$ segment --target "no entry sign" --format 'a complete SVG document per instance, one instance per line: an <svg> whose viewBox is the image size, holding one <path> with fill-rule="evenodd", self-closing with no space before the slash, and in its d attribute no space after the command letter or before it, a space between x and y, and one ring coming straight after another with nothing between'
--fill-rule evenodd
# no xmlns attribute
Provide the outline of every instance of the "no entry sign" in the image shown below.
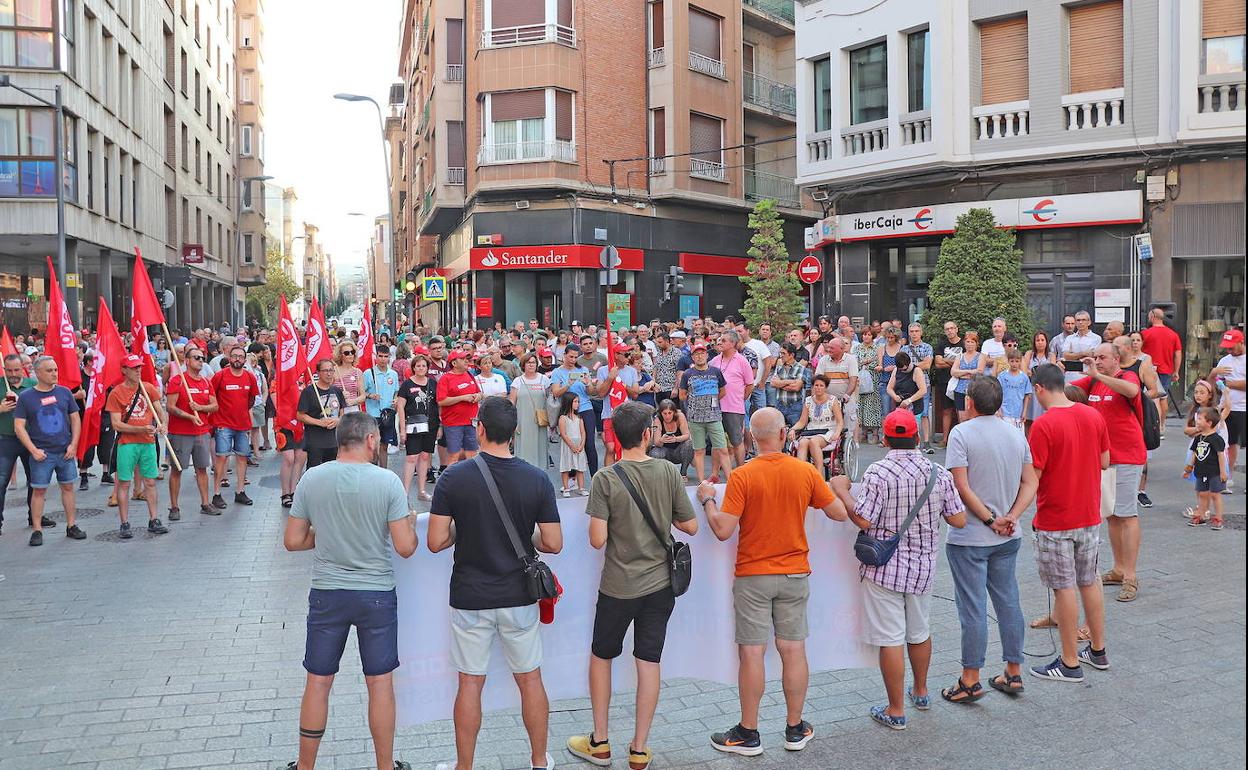
<svg viewBox="0 0 1248 770"><path fill-rule="evenodd" d="M806 255L799 263L797 272L800 280L807 284L812 284L821 280L823 273L823 267L821 261L816 257L812 255Z"/></svg>

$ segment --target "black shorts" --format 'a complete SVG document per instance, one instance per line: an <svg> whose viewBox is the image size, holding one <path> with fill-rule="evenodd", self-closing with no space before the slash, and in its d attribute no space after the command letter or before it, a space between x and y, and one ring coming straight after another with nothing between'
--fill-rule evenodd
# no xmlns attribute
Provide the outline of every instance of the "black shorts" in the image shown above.
<svg viewBox="0 0 1248 770"><path fill-rule="evenodd" d="M405 440L405 451L408 456L416 455L422 453L433 453L435 446L436 426L432 426L429 431L422 433L413 432L406 435Z"/></svg>
<svg viewBox="0 0 1248 770"><path fill-rule="evenodd" d="M1227 423L1228 445L1236 445L1242 448L1248 448L1248 412L1242 411L1231 411L1227 418Z"/></svg>
<svg viewBox="0 0 1248 770"><path fill-rule="evenodd" d="M306 467L309 469L337 459L338 447L325 448L306 447L307 459Z"/></svg>
<svg viewBox="0 0 1248 770"><path fill-rule="evenodd" d="M355 627L363 674L367 676L380 676L391 672L399 666L397 650L397 598L395 589L387 591L311 589L309 599L304 667L309 673L320 676L331 676L337 673L351 627Z"/></svg>
<svg viewBox="0 0 1248 770"><path fill-rule="evenodd" d="M622 653L623 640L631 624L634 632L634 657L645 662L659 663L663 652L668 622L675 605L675 597L670 587L633 599L617 599L599 593L596 609L591 648L592 654L601 659L612 660Z"/></svg>
<svg viewBox="0 0 1248 770"><path fill-rule="evenodd" d="M302 439L296 440L293 431L289 429L277 429L278 436L276 440L278 451L296 451L304 449L304 442Z"/></svg>
<svg viewBox="0 0 1248 770"><path fill-rule="evenodd" d="M276 410L274 402L272 398L268 397L265 404L265 415L266 419L274 419L276 416Z"/></svg>
<svg viewBox="0 0 1248 770"><path fill-rule="evenodd" d="M966 394L964 393L958 392L954 394L954 406L959 411L964 411L966 408Z"/></svg>

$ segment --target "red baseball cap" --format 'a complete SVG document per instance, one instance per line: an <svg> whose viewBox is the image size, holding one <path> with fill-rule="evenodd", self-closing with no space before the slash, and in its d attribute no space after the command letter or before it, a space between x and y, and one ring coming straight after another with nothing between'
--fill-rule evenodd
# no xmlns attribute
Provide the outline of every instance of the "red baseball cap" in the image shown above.
<svg viewBox="0 0 1248 770"><path fill-rule="evenodd" d="M695 343L691 346L691 352L702 351L704 352L707 351L707 345L703 342L700 341Z"/></svg>
<svg viewBox="0 0 1248 770"><path fill-rule="evenodd" d="M447 356L448 363L456 360L470 358L469 354L462 350L456 349L450 351Z"/></svg>
<svg viewBox="0 0 1248 770"><path fill-rule="evenodd" d="M122 364L123 368L137 368L143 366L143 361L142 357L136 354L128 354L123 360Z"/></svg>
<svg viewBox="0 0 1248 770"><path fill-rule="evenodd" d="M553 358L553 350L550 348L544 348L538 351L538 355L543 358Z"/></svg>
<svg viewBox="0 0 1248 770"><path fill-rule="evenodd" d="M888 414L883 423L883 431L885 436L897 438L911 438L918 435L918 425L913 413L910 409L899 408Z"/></svg>
<svg viewBox="0 0 1248 770"><path fill-rule="evenodd" d="M1236 329L1232 329L1225 332L1222 336L1220 347L1225 349L1233 347L1244 342L1244 333Z"/></svg>
<svg viewBox="0 0 1248 770"><path fill-rule="evenodd" d="M412 355L427 356L431 355L429 349L421 345L415 346L412 351Z"/></svg>
<svg viewBox="0 0 1248 770"><path fill-rule="evenodd" d="M632 346L627 344L616 344L612 349L613 353L631 352Z"/></svg>

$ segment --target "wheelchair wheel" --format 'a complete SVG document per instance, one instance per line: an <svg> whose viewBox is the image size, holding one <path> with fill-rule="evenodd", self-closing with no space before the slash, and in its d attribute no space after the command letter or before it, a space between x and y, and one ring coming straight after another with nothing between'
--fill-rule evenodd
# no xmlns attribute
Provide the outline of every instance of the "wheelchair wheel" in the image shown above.
<svg viewBox="0 0 1248 770"><path fill-rule="evenodd" d="M847 436L844 441L841 451L841 467L844 473L850 480L855 482L860 480L858 457L858 442L851 436Z"/></svg>

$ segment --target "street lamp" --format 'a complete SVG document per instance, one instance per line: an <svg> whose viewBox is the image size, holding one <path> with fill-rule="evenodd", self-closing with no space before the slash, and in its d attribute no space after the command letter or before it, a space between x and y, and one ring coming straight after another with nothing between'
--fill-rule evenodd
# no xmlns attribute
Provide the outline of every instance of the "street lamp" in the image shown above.
<svg viewBox="0 0 1248 770"><path fill-rule="evenodd" d="M8 74L0 75L0 88L11 88L54 110L56 123L53 146L55 157L57 228L57 259L56 268L58 282L65 293L66 302L72 322L78 324L78 292L76 287L69 287L66 282L66 235L65 212L65 172L63 142L64 122L64 113L61 88L59 84L54 86L54 99L50 102L27 89L12 83Z"/></svg>
<svg viewBox="0 0 1248 770"><path fill-rule="evenodd" d="M235 237L236 251L233 263L231 292L236 294L238 286L239 268L242 256L242 229L243 203L245 195L249 190L252 183L270 181L275 177L268 175L247 176L239 179L239 192L237 204L235 223ZM236 299L231 302L235 330L246 325L245 312L245 300L240 304Z"/></svg>
<svg viewBox="0 0 1248 770"><path fill-rule="evenodd" d="M397 225L393 205L392 182L388 144L385 132L385 122L379 103L374 99L368 96L348 93L339 93L334 95L334 99L350 102L370 102L376 110L378 116L386 184L386 197L389 220L389 228L387 250L387 257L391 274L396 269L395 248L395 231ZM388 302L391 333L397 333L397 302L391 297Z"/></svg>

